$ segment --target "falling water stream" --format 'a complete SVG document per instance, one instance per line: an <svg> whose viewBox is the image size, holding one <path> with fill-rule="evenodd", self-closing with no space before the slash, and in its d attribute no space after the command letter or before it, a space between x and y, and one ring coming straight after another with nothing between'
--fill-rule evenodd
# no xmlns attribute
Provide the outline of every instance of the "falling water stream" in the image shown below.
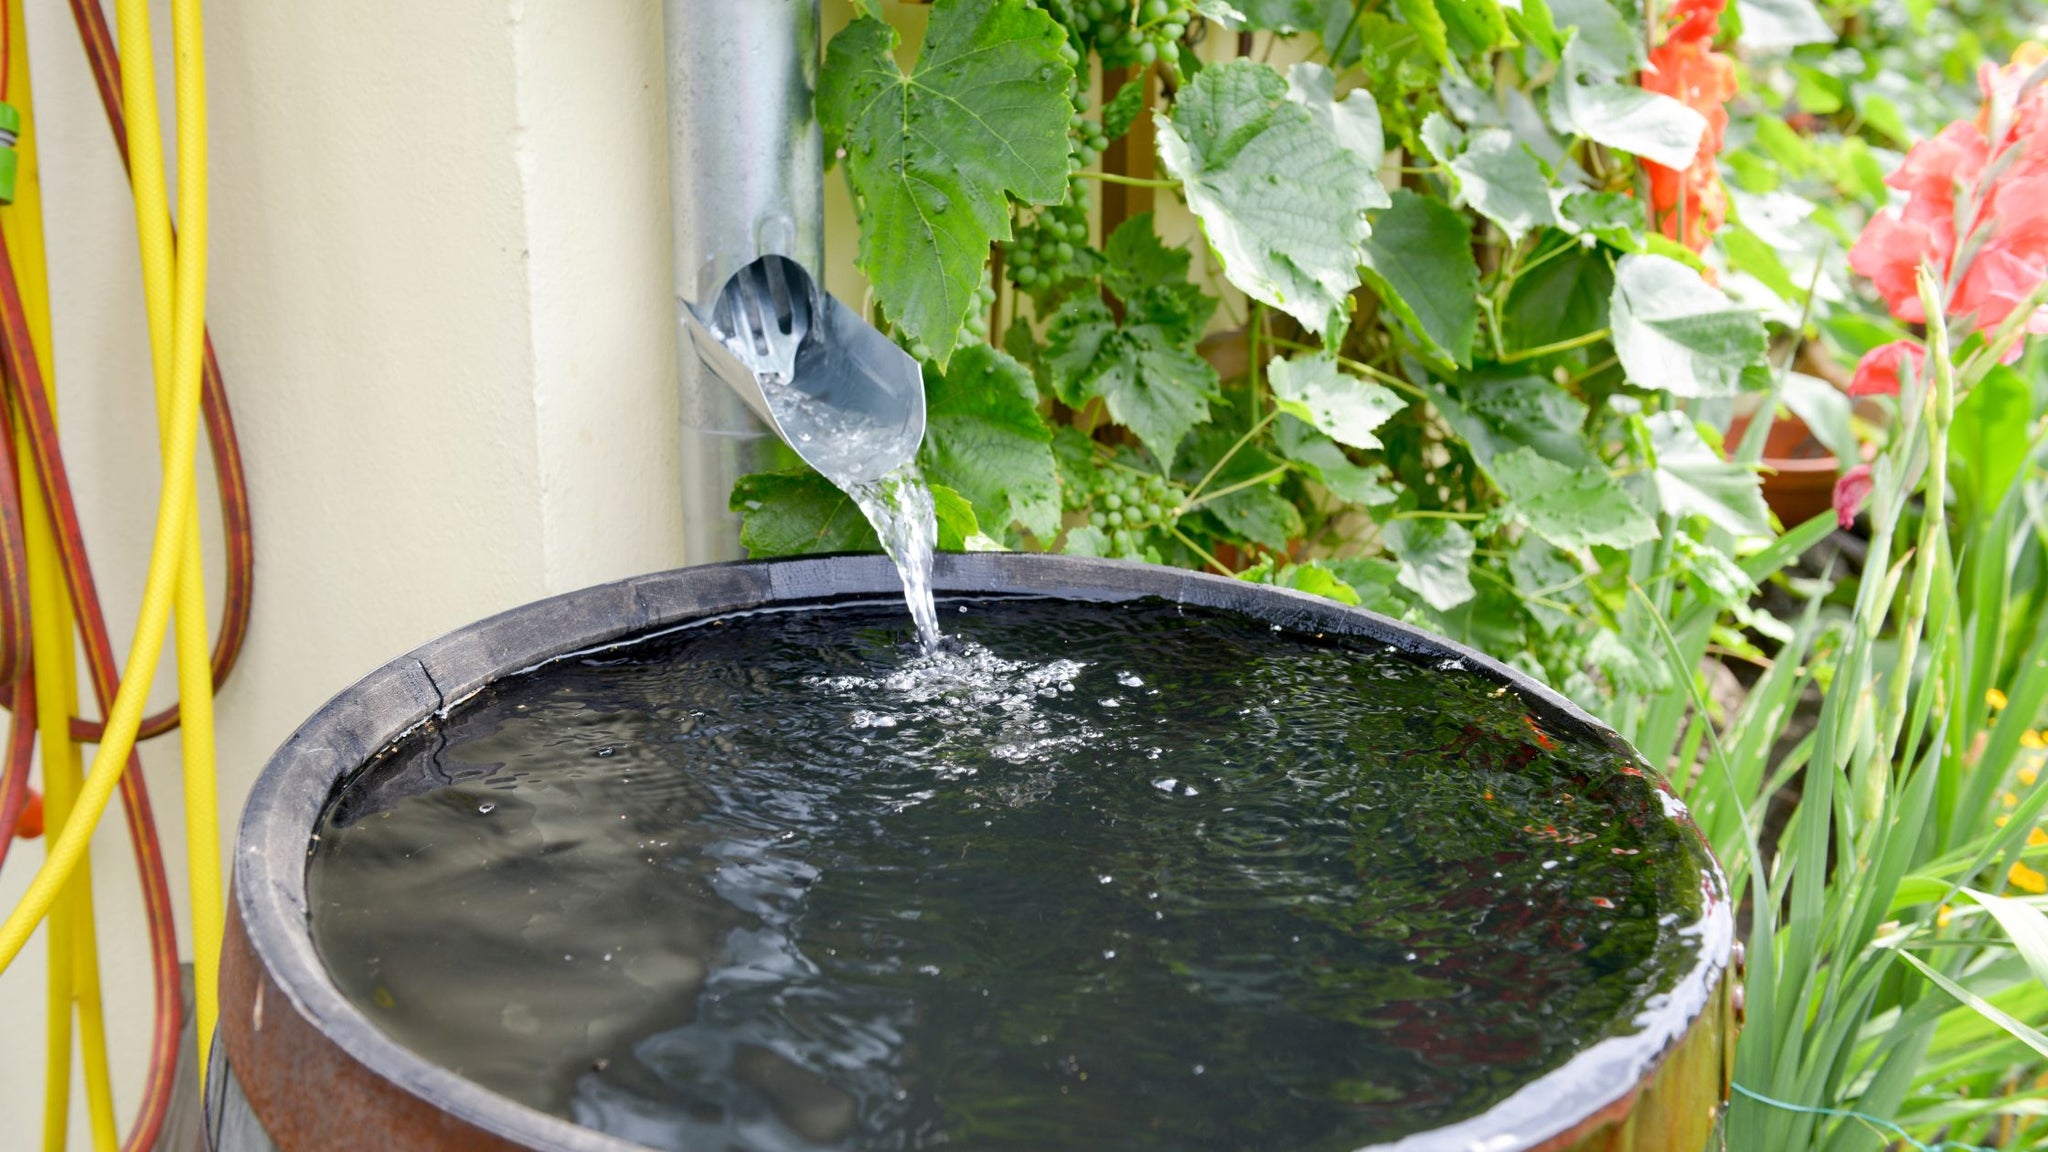
<svg viewBox="0 0 2048 1152"><path fill-rule="evenodd" d="M936 520L932 495L913 459L877 477L875 461L901 440L901 430L877 424L863 413L826 402L773 375L758 376L763 392L798 452L860 508L896 567L923 651L935 652L941 640L931 583L936 540Z"/></svg>

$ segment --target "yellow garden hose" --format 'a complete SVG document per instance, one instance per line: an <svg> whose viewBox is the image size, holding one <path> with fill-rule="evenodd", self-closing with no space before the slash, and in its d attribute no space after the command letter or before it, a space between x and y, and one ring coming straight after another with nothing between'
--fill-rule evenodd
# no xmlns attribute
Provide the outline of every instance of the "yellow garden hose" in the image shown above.
<svg viewBox="0 0 2048 1152"><path fill-rule="evenodd" d="M83 867L91 836L118 782L137 734L176 600L182 617L201 620L198 666L205 668L203 629L203 589L197 577L196 488L195 452L200 408L207 236L204 76L199 0L172 0L180 219L176 250L150 242L151 225L143 225L145 285L172 284L169 300L150 292L153 354L160 329L170 331L167 386L162 358L157 359L164 429L162 484L147 576L135 637L90 770L78 790L69 820L51 836L44 860L18 906L0 924L0 970L13 962L39 922L53 911L73 874ZM187 801L196 931L195 976L201 993L199 1031L203 1044L212 1031L212 992L216 982L221 902L211 746L210 667L193 679L185 654L193 628L180 630L180 687L207 702L185 712ZM155 145L154 84L145 79L149 47L146 0L120 0L118 11L123 45L123 88L130 98L130 149L144 136ZM133 155L138 221L170 221L159 149ZM150 104L146 133L135 121L138 100Z"/></svg>
<svg viewBox="0 0 2048 1152"><path fill-rule="evenodd" d="M106 1152L118 1147L105 1037L89 862L84 862L63 890L48 936L47 1058L44 1130L45 1152L63 1152L68 1143L74 1005L94 1148ZM33 610L31 629L33 659L39 669L36 724L40 736L48 827L60 830L72 816L81 768L78 748L71 738L70 717L77 710L76 655L71 606L55 534L39 480L32 469L21 470L24 541ZM25 129L16 145L19 166L14 204L0 220L19 266L17 274L32 343L42 363L51 363L51 331L32 93L22 5L7 6L7 91L0 95L20 111ZM28 459L27 431L17 426L17 458Z"/></svg>
<svg viewBox="0 0 2048 1152"><path fill-rule="evenodd" d="M174 9L174 47L178 80L179 204L200 203L197 234L189 208L184 215L185 239L175 246L166 195L148 5L125 0L117 6L124 104L162 450L168 461L176 450L171 438L175 383L182 368L196 375L203 343L203 308L182 308L188 298L203 303L205 270L203 249L193 261L182 245L204 242L204 165L193 171L186 163L186 141L197 140L203 154L205 115L203 104L184 97L190 68L184 54L199 58L197 8L185 22ZM188 868L193 920L195 1012L201 1067L206 1065L217 1008L218 964L224 921L219 862L211 663L210 659L196 490L186 504L175 604L176 648L182 723Z"/></svg>

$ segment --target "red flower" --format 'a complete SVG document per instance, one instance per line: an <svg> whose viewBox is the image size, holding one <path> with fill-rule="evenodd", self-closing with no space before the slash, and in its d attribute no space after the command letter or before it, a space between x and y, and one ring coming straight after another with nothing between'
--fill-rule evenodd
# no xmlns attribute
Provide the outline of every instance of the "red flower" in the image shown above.
<svg viewBox="0 0 2048 1152"><path fill-rule="evenodd" d="M1918 293L1916 271L1924 263L1933 267L1950 293L1945 310L1983 330L2003 322L2048 275L2048 85L2022 94L2025 78L2048 51L2029 45L2004 69L1985 67L1979 74L1986 101L1976 120L1951 122L1937 137L1916 144L1886 184L1907 194L1904 203L1873 215L1851 250L1851 269L1871 280L1895 317L1916 324L1928 320ZM2048 334L2048 307L2028 319L2029 331Z"/></svg>
<svg viewBox="0 0 2048 1152"><path fill-rule="evenodd" d="M1870 349L1859 362L1847 392L1850 396L1899 395L1902 373L1908 363L1914 376L1918 377L1924 369L1926 354L1924 348L1916 341L1901 339Z"/></svg>
<svg viewBox="0 0 2048 1152"><path fill-rule="evenodd" d="M1652 216L1663 233L1697 251L1703 248L1714 230L1725 220L1727 203L1716 164L1729 118L1725 105L1738 92L1733 60L1711 49L1725 0L1678 0L1666 14L1672 24L1664 41L1651 52L1640 82L1644 89L1677 98L1702 115L1708 123L1693 162L1681 171L1646 160Z"/></svg>
<svg viewBox="0 0 2048 1152"><path fill-rule="evenodd" d="M1833 504L1841 528L1846 529L1851 527L1857 514L1867 500L1874 486L1870 466L1866 464L1858 464L1840 477L1834 489Z"/></svg>

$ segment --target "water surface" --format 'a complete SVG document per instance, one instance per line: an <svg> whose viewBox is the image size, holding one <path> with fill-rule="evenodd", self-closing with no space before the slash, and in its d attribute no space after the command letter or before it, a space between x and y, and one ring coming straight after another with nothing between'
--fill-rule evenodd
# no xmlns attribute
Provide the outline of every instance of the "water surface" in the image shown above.
<svg viewBox="0 0 2048 1152"><path fill-rule="evenodd" d="M418 1052L519 1101L661 1149L1349 1150L1473 1116L1631 1019L1695 963L1703 857L1647 780L1609 747L1538 722L1514 693L1459 666L1430 666L1361 639L1291 633L1249 618L1154 602L1106 605L1040 601L940 602L950 638L937 653L922 652L899 603L734 616L510 678L405 739L337 791L310 865L313 931L328 968L378 1025Z"/></svg>

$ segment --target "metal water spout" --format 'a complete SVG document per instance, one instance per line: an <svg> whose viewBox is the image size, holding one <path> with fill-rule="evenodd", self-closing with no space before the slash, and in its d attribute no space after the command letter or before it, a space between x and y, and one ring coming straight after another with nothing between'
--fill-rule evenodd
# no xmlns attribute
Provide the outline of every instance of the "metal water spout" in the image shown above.
<svg viewBox="0 0 2048 1152"><path fill-rule="evenodd" d="M812 99L819 63L818 0L665 0L672 216L682 399L686 561L692 564L738 557L738 524L725 506L733 481L762 461L763 423L821 472L841 482L874 479L913 458L924 431L924 398L917 362L823 288L823 155Z"/></svg>

